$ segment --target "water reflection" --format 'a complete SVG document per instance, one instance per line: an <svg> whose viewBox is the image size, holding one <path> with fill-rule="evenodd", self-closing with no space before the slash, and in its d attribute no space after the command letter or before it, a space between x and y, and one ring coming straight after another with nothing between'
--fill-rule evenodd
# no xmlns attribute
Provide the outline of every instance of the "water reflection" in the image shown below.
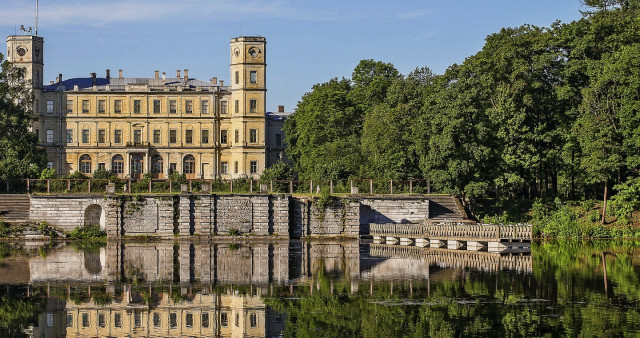
<svg viewBox="0 0 640 338"><path fill-rule="evenodd" d="M304 336L493 335L528 336L551 335L599 335L638 334L640 323L640 249L636 242L555 243L533 243L532 253L500 254L477 251L408 247L361 243L357 241L328 242L282 241L254 243L175 242L111 242L104 246L59 243L51 244L0 244L0 282L5 290L0 307L0 336L24 334L41 337L78 336Z"/></svg>

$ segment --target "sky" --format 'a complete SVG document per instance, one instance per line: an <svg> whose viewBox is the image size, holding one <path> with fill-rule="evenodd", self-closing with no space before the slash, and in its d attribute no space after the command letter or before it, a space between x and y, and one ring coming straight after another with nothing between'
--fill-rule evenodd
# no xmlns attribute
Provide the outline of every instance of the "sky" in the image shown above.
<svg viewBox="0 0 640 338"><path fill-rule="evenodd" d="M93 72L103 77L107 68L117 76L117 70L122 68L124 77L153 77L156 69L174 77L177 69L189 69L190 78L206 80L216 76L229 84L229 39L244 35L261 35L267 39L267 111L275 111L278 105L285 105L287 111L293 111L304 93L311 91L313 85L338 77L350 78L353 70L361 59L371 59L392 63L401 73L407 74L416 68L426 66L441 75L451 64L460 63L481 49L487 35L498 32L502 28L528 24L547 27L556 21L569 22L581 18L580 10L586 9L580 0L400 0L393 1L364 0L100 0L39 0L38 35L44 38L45 84L62 72L64 78L87 77ZM7 36L19 33L20 25L35 27L35 0L0 0L0 34Z"/></svg>

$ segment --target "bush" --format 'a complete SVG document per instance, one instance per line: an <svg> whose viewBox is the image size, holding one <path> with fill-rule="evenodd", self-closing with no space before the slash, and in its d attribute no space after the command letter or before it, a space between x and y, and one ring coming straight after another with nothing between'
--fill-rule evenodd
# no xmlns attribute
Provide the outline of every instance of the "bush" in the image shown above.
<svg viewBox="0 0 640 338"><path fill-rule="evenodd" d="M106 238L106 232L100 230L100 226L96 224L94 225L89 225L82 227L78 227L69 233L68 237L75 239L101 239Z"/></svg>
<svg viewBox="0 0 640 338"><path fill-rule="evenodd" d="M117 178L117 176L111 172L112 171L101 169L95 170L92 176L93 179L106 179Z"/></svg>
<svg viewBox="0 0 640 338"><path fill-rule="evenodd" d="M640 209L640 177L629 179L625 182L614 187L614 189L618 190L618 193L612 197L611 202L612 212L618 219L622 223L627 224L631 218L634 211Z"/></svg>

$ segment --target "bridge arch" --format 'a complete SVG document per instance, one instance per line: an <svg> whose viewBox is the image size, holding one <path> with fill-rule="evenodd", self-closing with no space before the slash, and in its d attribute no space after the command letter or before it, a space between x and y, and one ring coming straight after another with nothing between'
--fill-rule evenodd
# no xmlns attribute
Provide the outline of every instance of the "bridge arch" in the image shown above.
<svg viewBox="0 0 640 338"><path fill-rule="evenodd" d="M84 220L83 225L86 226L96 224L100 225L100 230L106 231L106 216L105 209L99 204L90 204L85 208L84 215Z"/></svg>

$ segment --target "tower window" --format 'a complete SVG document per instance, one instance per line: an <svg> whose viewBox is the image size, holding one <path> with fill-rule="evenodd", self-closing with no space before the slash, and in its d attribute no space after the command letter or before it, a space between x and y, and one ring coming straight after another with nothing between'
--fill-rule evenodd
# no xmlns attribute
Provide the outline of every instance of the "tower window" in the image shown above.
<svg viewBox="0 0 640 338"><path fill-rule="evenodd" d="M252 143L257 143L257 135L258 130L256 129L250 129L250 138L249 142Z"/></svg>
<svg viewBox="0 0 640 338"><path fill-rule="evenodd" d="M54 111L54 101L52 100L48 100L47 103L47 113L53 113Z"/></svg>
<svg viewBox="0 0 640 338"><path fill-rule="evenodd" d="M221 130L220 133L220 143L223 144L227 144L228 142L228 131L226 130Z"/></svg>
<svg viewBox="0 0 640 338"><path fill-rule="evenodd" d="M238 161L235 161L234 164L234 173L236 173L236 175L239 171L239 165Z"/></svg>
<svg viewBox="0 0 640 338"><path fill-rule="evenodd" d="M234 141L237 145L240 141L239 140L239 131L240 130L236 129L234 135L235 133L234 137Z"/></svg>
<svg viewBox="0 0 640 338"><path fill-rule="evenodd" d="M250 71L250 83L257 83L257 71Z"/></svg>
<svg viewBox="0 0 640 338"><path fill-rule="evenodd" d="M220 114L227 114L227 101L221 101L220 104Z"/></svg>
<svg viewBox="0 0 640 338"><path fill-rule="evenodd" d="M235 100L235 112L236 114L239 113L239 100Z"/></svg>
<svg viewBox="0 0 640 338"><path fill-rule="evenodd" d="M53 143L54 141L54 134L52 129L47 129L46 132L46 142L49 143Z"/></svg>
<svg viewBox="0 0 640 338"><path fill-rule="evenodd" d="M250 100L250 111L251 113L255 113L257 110L257 100Z"/></svg>
<svg viewBox="0 0 640 338"><path fill-rule="evenodd" d="M235 71L235 84L239 84L239 71Z"/></svg>
<svg viewBox="0 0 640 338"><path fill-rule="evenodd" d="M279 134L275 134L275 143L277 147L283 146L282 145L282 135L278 133Z"/></svg>

